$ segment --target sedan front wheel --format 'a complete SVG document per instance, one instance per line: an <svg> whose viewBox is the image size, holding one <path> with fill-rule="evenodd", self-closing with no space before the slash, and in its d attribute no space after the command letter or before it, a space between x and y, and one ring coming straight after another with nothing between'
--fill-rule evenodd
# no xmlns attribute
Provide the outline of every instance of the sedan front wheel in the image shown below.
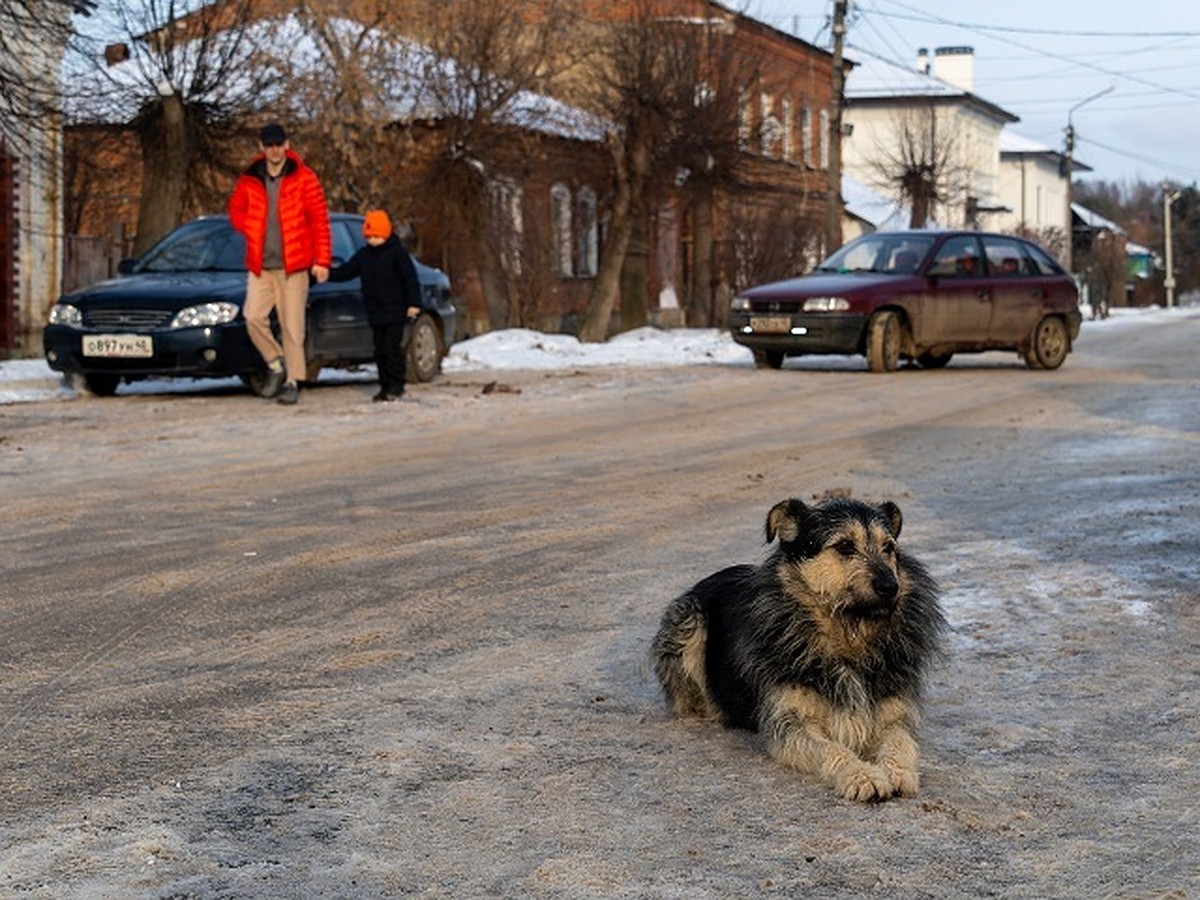
<svg viewBox="0 0 1200 900"><path fill-rule="evenodd" d="M890 311L880 311L873 315L868 325L867 358L870 371L878 373L895 371L899 364L901 337L901 323L896 314Z"/></svg>

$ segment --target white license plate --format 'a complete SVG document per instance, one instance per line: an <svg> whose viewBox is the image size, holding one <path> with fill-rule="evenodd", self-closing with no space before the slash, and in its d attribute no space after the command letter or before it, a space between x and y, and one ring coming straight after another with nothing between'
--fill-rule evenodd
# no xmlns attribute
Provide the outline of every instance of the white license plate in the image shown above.
<svg viewBox="0 0 1200 900"><path fill-rule="evenodd" d="M84 335L82 339L82 352L84 356L91 357L120 358L151 358L153 354L153 339L147 335L125 334L98 334L94 335Z"/></svg>
<svg viewBox="0 0 1200 900"><path fill-rule="evenodd" d="M753 331L757 333L789 333L791 326L791 322L790 317L784 316L756 316L750 318L750 325Z"/></svg>

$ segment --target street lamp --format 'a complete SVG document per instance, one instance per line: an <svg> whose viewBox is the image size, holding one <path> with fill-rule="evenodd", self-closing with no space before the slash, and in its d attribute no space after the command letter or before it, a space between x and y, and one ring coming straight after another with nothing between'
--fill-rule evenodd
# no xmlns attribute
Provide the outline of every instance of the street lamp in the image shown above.
<svg viewBox="0 0 1200 900"><path fill-rule="evenodd" d="M1166 304L1168 308L1174 306L1174 295L1175 281L1173 271L1171 221L1171 206L1181 196L1181 192L1177 190L1172 190L1169 183L1163 182L1163 206L1164 228L1165 260L1166 271L1164 281L1166 296Z"/></svg>
<svg viewBox="0 0 1200 900"><path fill-rule="evenodd" d="M1066 148L1064 158L1064 169L1066 180L1066 209L1066 240L1065 259L1067 272L1071 274L1073 267L1072 168L1075 135L1071 117L1074 111L1088 103L1114 90L1115 83L1106 88L1082 100L1068 109L1068 124L1066 130Z"/></svg>

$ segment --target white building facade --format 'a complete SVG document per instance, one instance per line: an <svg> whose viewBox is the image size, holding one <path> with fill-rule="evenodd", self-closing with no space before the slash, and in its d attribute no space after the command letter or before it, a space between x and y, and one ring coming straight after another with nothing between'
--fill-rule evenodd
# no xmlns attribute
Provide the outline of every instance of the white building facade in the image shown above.
<svg viewBox="0 0 1200 900"><path fill-rule="evenodd" d="M940 159L939 187L946 194L945 201L931 211L931 220L944 227L995 227L994 214L1003 207L1000 142L1003 130L1019 118L973 94L973 52L971 48L955 47L935 50L932 64L924 50L911 70L866 54L851 59L856 64L847 79L842 156L844 173L883 192L890 189L881 182L880 168L902 151L902 144L919 138L924 144L923 152Z"/></svg>
<svg viewBox="0 0 1200 900"><path fill-rule="evenodd" d="M62 131L59 116L39 110L22 110L15 118L0 111L0 155L3 159L0 181L0 200L4 205L4 245L0 253L0 357L40 356L40 337L48 309L56 299L61 284L64 247L62 220ZM60 30L31 24L31 34L12 33L9 40L20 49L11 63L40 102L52 107L60 94L60 76L64 47L48 43L47 36Z"/></svg>

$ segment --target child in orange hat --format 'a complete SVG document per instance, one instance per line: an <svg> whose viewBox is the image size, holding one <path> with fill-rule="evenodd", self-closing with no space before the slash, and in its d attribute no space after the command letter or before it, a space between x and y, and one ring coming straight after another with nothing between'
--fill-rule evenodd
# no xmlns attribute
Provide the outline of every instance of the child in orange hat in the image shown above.
<svg viewBox="0 0 1200 900"><path fill-rule="evenodd" d="M406 351L403 339L406 325L420 314L420 288L412 258L393 231L391 220L385 210L373 209L364 214L363 233L367 243L348 261L330 271L328 280L338 282L360 277L368 322L372 329L380 389L372 399L377 402L391 402L403 396L405 389L406 367Z"/></svg>

